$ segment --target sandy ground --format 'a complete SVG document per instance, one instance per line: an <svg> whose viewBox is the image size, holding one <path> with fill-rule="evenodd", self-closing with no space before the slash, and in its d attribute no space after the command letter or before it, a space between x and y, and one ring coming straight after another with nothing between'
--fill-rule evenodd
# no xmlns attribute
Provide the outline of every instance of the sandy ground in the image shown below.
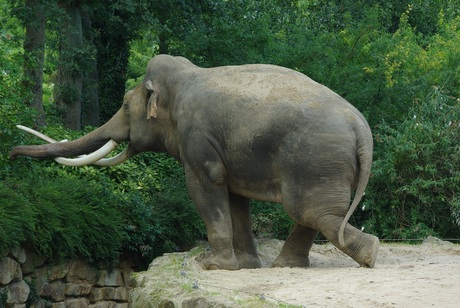
<svg viewBox="0 0 460 308"><path fill-rule="evenodd" d="M204 271L196 263L191 253L170 254L155 260L148 271L140 274L137 278L139 285L138 291L147 291L152 292L152 288L162 288L167 290L166 298L174 302L176 307L181 307L184 298L206 298L213 303L221 303L226 307L417 307L460 307L460 246L432 238L425 243L417 245L397 244L381 244L375 269L360 268L354 261L330 244L314 246L310 255L311 267L307 269L295 268L267 268L281 247L282 242L271 240L259 241L259 249L264 268L233 271ZM179 290L173 290L173 286L180 286ZM139 294L134 294L134 299L138 298ZM133 307L146 307L140 304ZM154 280L149 281L146 276Z"/></svg>

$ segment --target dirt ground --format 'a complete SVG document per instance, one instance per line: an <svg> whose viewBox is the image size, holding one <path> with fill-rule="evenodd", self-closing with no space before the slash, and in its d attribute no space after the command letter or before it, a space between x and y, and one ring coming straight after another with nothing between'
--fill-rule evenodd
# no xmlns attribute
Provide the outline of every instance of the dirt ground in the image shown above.
<svg viewBox="0 0 460 308"><path fill-rule="evenodd" d="M160 301L171 301L175 307L185 307L184 303L188 301L192 307L211 307L218 304L225 307L460 307L460 245L429 238L422 244L417 245L397 244L381 244L375 269L360 268L354 261L330 244L313 246L310 256L311 268L272 268L268 267L281 248L283 242L272 240L259 241L259 249L264 268L233 271L203 271L194 259L193 253L169 254L154 260L148 272L140 273L137 277L138 286L133 295L134 302L140 298L139 294L149 292L153 297L144 301L140 300L134 307L154 307L153 298ZM146 305L147 301L153 304Z"/></svg>

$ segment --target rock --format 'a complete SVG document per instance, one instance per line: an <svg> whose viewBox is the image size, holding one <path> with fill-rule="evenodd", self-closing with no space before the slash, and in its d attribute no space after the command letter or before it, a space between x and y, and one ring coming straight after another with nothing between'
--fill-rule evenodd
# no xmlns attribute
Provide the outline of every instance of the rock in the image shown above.
<svg viewBox="0 0 460 308"><path fill-rule="evenodd" d="M35 269L33 273L28 275L25 279L34 285L35 291L38 294L42 294L44 284L48 282L47 271L46 267L41 267L43 268L39 268Z"/></svg>
<svg viewBox="0 0 460 308"><path fill-rule="evenodd" d="M45 283L43 286L43 290L41 294L42 297L49 298L55 302L59 302L64 300L65 298L65 287L63 282L61 281L56 281L49 283Z"/></svg>
<svg viewBox="0 0 460 308"><path fill-rule="evenodd" d="M20 264L16 261L9 257L4 257L0 262L0 285L5 285L10 283L14 278L22 279L22 272L20 266Z"/></svg>
<svg viewBox="0 0 460 308"><path fill-rule="evenodd" d="M110 272L106 271L108 270L103 270L99 271L99 277L95 285L98 286L112 286L114 287L123 285L123 278L122 273L117 269L115 269Z"/></svg>
<svg viewBox="0 0 460 308"><path fill-rule="evenodd" d="M175 306L173 302L169 300L165 299L166 300L162 300L159 304L158 307L161 308L175 308Z"/></svg>
<svg viewBox="0 0 460 308"><path fill-rule="evenodd" d="M65 300L65 304L66 308L87 308L89 304L88 300L85 298L73 298Z"/></svg>
<svg viewBox="0 0 460 308"><path fill-rule="evenodd" d="M87 307L92 308L109 308L114 307L112 306L116 303L114 302L103 302L101 301L93 304L91 304Z"/></svg>
<svg viewBox="0 0 460 308"><path fill-rule="evenodd" d="M8 287L8 296L7 303L12 304L23 304L26 302L30 292L30 288L28 284L23 280L13 283L9 284Z"/></svg>
<svg viewBox="0 0 460 308"><path fill-rule="evenodd" d="M206 251L206 247L198 247L187 252L167 254L154 260L150 265L147 271L134 273L132 277L134 287L130 293L132 307L146 308L151 307L196 307L200 308L211 307L279 307L279 303L260 299L255 288L249 289L245 292L222 285L208 278L214 275L219 276L219 271L205 271L195 258ZM259 241L259 255L263 264L269 266L278 254L283 242L279 241ZM221 271L224 276L231 271ZM257 275L257 270L253 270Z"/></svg>
<svg viewBox="0 0 460 308"><path fill-rule="evenodd" d="M65 295L70 296L78 297L79 296L85 296L89 294L93 286L87 283L66 283L65 286Z"/></svg>
<svg viewBox="0 0 460 308"><path fill-rule="evenodd" d="M30 305L31 308L47 308L51 305L49 301L42 299L38 299L40 300L35 301L32 303Z"/></svg>
<svg viewBox="0 0 460 308"><path fill-rule="evenodd" d="M94 304L91 304L87 307L92 308L127 308L131 307L129 303L118 303L114 301L101 301Z"/></svg>
<svg viewBox="0 0 460 308"><path fill-rule="evenodd" d="M90 308L110 308L114 306L115 304L115 302L100 301L100 302L95 303L88 306Z"/></svg>
<svg viewBox="0 0 460 308"><path fill-rule="evenodd" d="M130 296L129 289L125 287L102 287L98 288L94 287L89 294L88 298L92 304L99 301L111 301L126 302L130 301Z"/></svg>
<svg viewBox="0 0 460 308"><path fill-rule="evenodd" d="M130 300L130 296L129 289L124 287L116 287L114 291L113 300L127 302L131 301Z"/></svg>
<svg viewBox="0 0 460 308"><path fill-rule="evenodd" d="M64 308L68 307L73 308L87 307L98 308L131 308L130 299L131 282L130 276L133 271L129 266L130 262L125 260L122 268L116 268L111 271L106 270L105 265L91 266L83 260L75 260L63 262L59 264L47 264L47 258L39 255L34 251L29 251L22 248L3 253L0 259L0 308L6 307L11 308L24 308L28 307L35 308ZM26 304L31 292L33 288L33 295Z"/></svg>
<svg viewBox="0 0 460 308"><path fill-rule="evenodd" d="M22 248L14 248L10 250L9 255L15 259L17 261L22 264L26 261L26 254L24 249Z"/></svg>
<svg viewBox="0 0 460 308"><path fill-rule="evenodd" d="M81 260L76 260L71 262L69 270L66 277L66 281L68 282L72 282L77 283L86 281L87 283L94 284L96 281L97 274L97 270L95 268L91 267Z"/></svg>
<svg viewBox="0 0 460 308"><path fill-rule="evenodd" d="M446 241L444 241L438 238L432 236L428 236L423 242L423 244L433 244L443 246L450 246L454 245L453 243Z"/></svg>
<svg viewBox="0 0 460 308"><path fill-rule="evenodd" d="M70 262L65 262L60 264L49 266L47 270L48 278L51 281L62 279L68 274L70 267Z"/></svg>
<svg viewBox="0 0 460 308"><path fill-rule="evenodd" d="M187 299L182 302L182 308L206 308L210 307L217 308L235 307L233 303L229 303L227 306L225 303L217 303L211 300L201 297L197 297L199 298L193 298Z"/></svg>
<svg viewBox="0 0 460 308"><path fill-rule="evenodd" d="M104 300L108 300L113 299L114 289L113 287L102 287L98 288L94 287L91 291L88 296L88 298L92 304L93 303L98 302Z"/></svg>
<svg viewBox="0 0 460 308"><path fill-rule="evenodd" d="M123 282L122 286L123 285L127 287L132 287L132 283L131 276L134 271L132 270L134 269L128 268L130 269L125 269L121 271Z"/></svg>
<svg viewBox="0 0 460 308"><path fill-rule="evenodd" d="M23 274L25 274L32 273L36 267L37 268L43 266L47 259L45 256L40 255L37 253L33 251L28 251L26 254L26 258L25 262L21 265L21 267Z"/></svg>

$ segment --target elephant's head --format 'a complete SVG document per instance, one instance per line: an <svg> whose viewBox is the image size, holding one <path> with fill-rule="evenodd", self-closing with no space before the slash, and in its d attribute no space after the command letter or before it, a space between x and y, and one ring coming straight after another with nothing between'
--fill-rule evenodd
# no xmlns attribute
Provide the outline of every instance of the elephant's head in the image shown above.
<svg viewBox="0 0 460 308"><path fill-rule="evenodd" d="M75 141L65 141L59 142L29 128L22 126L18 127L31 133L48 142L49 144L28 146L17 146L10 153L10 158L14 159L19 155L41 158L50 157L55 158L58 162L66 165L77 166L92 164L107 166L118 164L140 152L149 151L167 151L174 156L177 156L177 146L175 142L173 125L167 102L170 95L167 87L162 86L162 81L166 78L172 78L173 74L167 72L179 72L181 68L190 68L195 66L185 58L177 57L171 62L171 57L165 58L158 56L151 60L148 66L144 81L139 85L125 94L122 106L118 111L109 121L99 128ZM112 158L103 158L115 149L117 145L124 142L130 142L123 152ZM66 158L72 156L80 156L72 159Z"/></svg>

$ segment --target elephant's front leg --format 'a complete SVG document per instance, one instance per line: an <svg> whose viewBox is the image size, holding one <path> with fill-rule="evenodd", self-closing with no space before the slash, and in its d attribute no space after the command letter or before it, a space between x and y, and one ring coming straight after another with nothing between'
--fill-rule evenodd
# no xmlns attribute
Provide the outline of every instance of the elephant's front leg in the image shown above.
<svg viewBox="0 0 460 308"><path fill-rule="evenodd" d="M233 233L228 191L226 184L215 178L209 173L209 168L199 169L193 168L186 164L184 166L189 193L197 208L200 215L204 221L206 227L208 239L211 251L210 255L205 257L201 262L204 269L218 269L235 270L239 269L238 261L233 248Z"/></svg>

